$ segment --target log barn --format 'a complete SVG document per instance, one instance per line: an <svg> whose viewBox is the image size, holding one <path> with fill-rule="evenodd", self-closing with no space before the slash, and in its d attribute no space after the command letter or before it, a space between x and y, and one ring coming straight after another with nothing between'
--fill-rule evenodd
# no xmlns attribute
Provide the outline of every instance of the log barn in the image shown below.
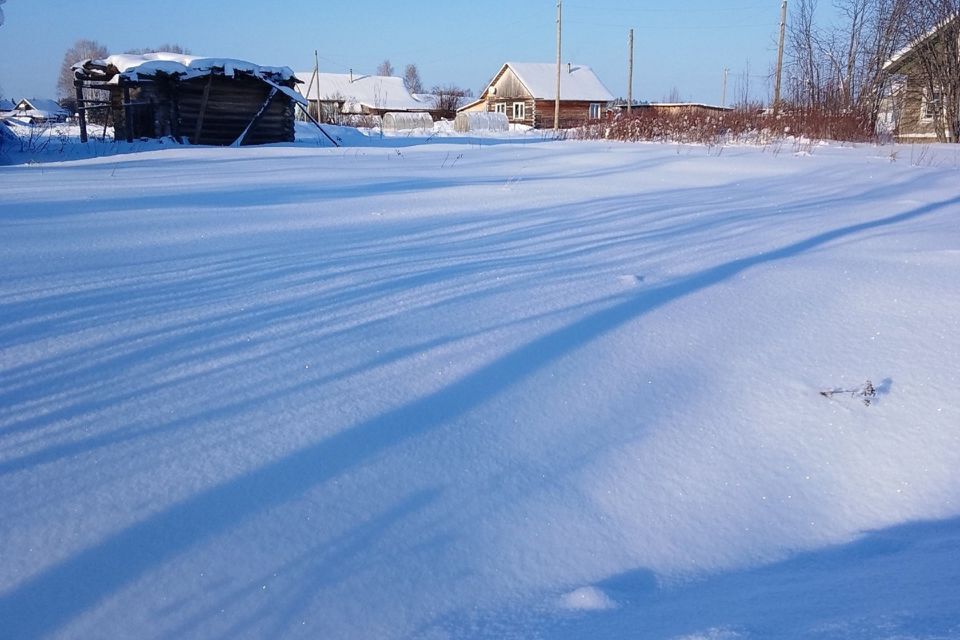
<svg viewBox="0 0 960 640"><path fill-rule="evenodd" d="M142 55L114 55L101 60L86 60L74 65L75 81L82 140L86 140L86 114L96 110L106 110L117 139L171 137L194 144L226 146L294 141L295 111L297 102L305 106L305 100L293 89L299 81L288 67L266 67L239 60L197 57L171 53L159 52ZM90 95L103 95L98 100Z"/></svg>
<svg viewBox="0 0 960 640"><path fill-rule="evenodd" d="M536 128L551 128L554 124L556 99L557 67L556 63L527 63L507 62L501 68L481 94L479 99L461 108L460 112L488 111L505 114L510 123L530 126ZM560 110L559 119L561 128L572 128L603 117L606 105L614 99L612 95L590 68L584 65L566 64L560 69Z"/></svg>

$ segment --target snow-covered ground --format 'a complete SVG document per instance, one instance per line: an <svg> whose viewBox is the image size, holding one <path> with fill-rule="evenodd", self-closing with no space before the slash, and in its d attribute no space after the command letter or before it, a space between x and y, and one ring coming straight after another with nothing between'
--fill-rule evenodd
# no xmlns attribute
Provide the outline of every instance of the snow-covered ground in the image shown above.
<svg viewBox="0 0 960 640"><path fill-rule="evenodd" d="M557 142L519 133L505 138L352 137L338 150L316 143L243 149L164 148L63 162L6 166L0 175L0 638L857 638L960 638L960 196L955 149L776 145L760 148ZM869 379L876 397L858 396Z"/></svg>

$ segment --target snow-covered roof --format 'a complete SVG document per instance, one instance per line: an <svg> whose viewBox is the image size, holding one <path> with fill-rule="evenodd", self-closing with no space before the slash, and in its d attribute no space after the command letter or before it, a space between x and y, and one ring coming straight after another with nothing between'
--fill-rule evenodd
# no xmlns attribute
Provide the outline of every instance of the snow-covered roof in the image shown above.
<svg viewBox="0 0 960 640"><path fill-rule="evenodd" d="M561 79L560 96L561 100L604 102L612 101L614 97L588 65L568 64L561 67ZM507 62L495 76L495 80L501 76L504 70L509 67L534 98L545 100L556 99L557 64L551 63Z"/></svg>
<svg viewBox="0 0 960 640"><path fill-rule="evenodd" d="M32 98L24 98L17 103L10 109L17 116L24 116L32 118L53 119L65 116L69 116L70 112L62 107L59 103L52 99Z"/></svg>
<svg viewBox="0 0 960 640"><path fill-rule="evenodd" d="M239 59L203 57L165 52L143 54L122 54L112 55L100 60L85 60L74 65L73 69L87 74L102 75L114 82L121 76L131 80L158 75L176 75L186 78L207 76L214 73L233 77L237 71L260 77L283 81L288 81L295 78L293 71L288 67L275 67L263 66Z"/></svg>
<svg viewBox="0 0 960 640"><path fill-rule="evenodd" d="M733 111L733 107L728 107L703 103L687 102L650 102L652 103L634 104L633 109L639 109L652 107L667 108L699 108L711 110ZM625 109L626 104L620 106Z"/></svg>
<svg viewBox="0 0 960 640"><path fill-rule="evenodd" d="M910 43L892 55L885 63L883 69L889 73L896 73L908 60L911 53L922 44L959 19L957 15L952 17L938 24L933 27L923 35Z"/></svg>
<svg viewBox="0 0 960 640"><path fill-rule="evenodd" d="M319 73L319 83L320 101L345 101L343 111L347 113L361 113L364 107L371 109L395 111L422 111L430 109L433 102L421 102L409 93L400 77L326 73ZM312 71L296 73L297 77L307 84L299 88L309 100L317 100L317 84L310 82L314 75Z"/></svg>

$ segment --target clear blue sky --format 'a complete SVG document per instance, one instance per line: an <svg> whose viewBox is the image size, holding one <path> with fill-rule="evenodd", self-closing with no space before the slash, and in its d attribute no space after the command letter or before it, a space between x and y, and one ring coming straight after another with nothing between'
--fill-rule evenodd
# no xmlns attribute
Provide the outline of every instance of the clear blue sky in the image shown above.
<svg viewBox="0 0 960 640"><path fill-rule="evenodd" d="M555 61L555 0L492 0L469 2L384 1L348 2L289 0L9 0L3 7L7 22L0 29L0 86L5 97L55 97L56 78L65 50L81 37L102 42L113 54L173 41L199 55L245 59L264 65L286 65L298 70L313 68L313 50L318 50L322 71L371 73L383 59L389 59L400 74L407 63L417 64L425 86L453 83L478 92L505 61ZM564 1L563 59L592 66L614 95L627 95L627 30L635 28L634 97L660 101L675 87L684 100L720 103L723 68L729 68L728 103L736 94L744 71L749 68L752 94L763 99L769 94L767 76L775 60L780 0L687 0L681 3L656 0Z"/></svg>

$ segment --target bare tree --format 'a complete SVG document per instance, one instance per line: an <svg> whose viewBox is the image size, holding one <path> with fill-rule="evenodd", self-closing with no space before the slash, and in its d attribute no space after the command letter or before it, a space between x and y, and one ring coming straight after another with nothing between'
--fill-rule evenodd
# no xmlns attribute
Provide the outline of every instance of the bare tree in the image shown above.
<svg viewBox="0 0 960 640"><path fill-rule="evenodd" d="M678 88L675 85L670 91L663 99L664 102L669 103L678 103L682 102L682 97Z"/></svg>
<svg viewBox="0 0 960 640"><path fill-rule="evenodd" d="M472 97L473 93L470 89L464 89L452 84L434 86L430 92L434 98L434 108L438 113L439 117L444 118L452 118L456 116L456 111L460 107L463 98Z"/></svg>
<svg viewBox="0 0 960 640"><path fill-rule="evenodd" d="M57 85L59 100L62 106L72 111L76 110L75 76L72 68L74 64L89 59L101 59L109 55L106 47L100 43L92 40L81 39L75 42L66 52L62 62ZM93 100L104 99L104 92L92 89L84 89L84 99Z"/></svg>
<svg viewBox="0 0 960 640"><path fill-rule="evenodd" d="M872 130L877 120L885 90L886 76L884 65L903 44L903 24L910 11L909 5L920 0L833 0L833 7L841 18L827 29L817 23L817 0L796 0L791 16L788 44L788 91L793 108L802 108L829 114L853 115L862 119L865 127Z"/></svg>
<svg viewBox="0 0 960 640"><path fill-rule="evenodd" d="M423 85L416 65L414 64L408 64L405 68L404 77L403 75L404 84L408 91L413 94L424 93Z"/></svg>
<svg viewBox="0 0 960 640"><path fill-rule="evenodd" d="M875 0L867 14L863 36L863 47L859 63L860 75L856 103L861 110L869 116L871 127L875 127L880 111L883 98L887 89L887 74L884 66L905 43L906 39L903 33L903 26L909 13L908 0Z"/></svg>
<svg viewBox="0 0 960 640"><path fill-rule="evenodd" d="M938 140L946 142L958 142L960 129L960 0L910 0L910 6L905 21L907 38L912 47L913 60L923 84L925 111L932 120Z"/></svg>
<svg viewBox="0 0 960 640"><path fill-rule="evenodd" d="M796 106L812 107L822 103L823 84L821 79L823 61L825 57L823 53L822 36L816 24L815 17L817 5L816 0L797 0L791 11L788 33L788 65L792 88L792 100Z"/></svg>
<svg viewBox="0 0 960 640"><path fill-rule="evenodd" d="M747 60L743 71L735 78L734 85L734 100L735 108L742 110L746 110L752 106L750 64Z"/></svg>
<svg viewBox="0 0 960 640"><path fill-rule="evenodd" d="M378 76L394 76L394 69L389 59L385 59L377 68L376 72Z"/></svg>
<svg viewBox="0 0 960 640"><path fill-rule="evenodd" d="M75 76L72 68L74 64L89 59L102 59L108 55L108 50L103 44L90 40L82 39L75 42L66 52L63 59L58 80L58 94L60 98L71 98L75 95L74 84Z"/></svg>
<svg viewBox="0 0 960 640"><path fill-rule="evenodd" d="M141 55L149 53L164 52L185 55L189 55L192 53L189 49L177 44L163 44L155 48L144 48L132 49L124 52L128 54Z"/></svg>

